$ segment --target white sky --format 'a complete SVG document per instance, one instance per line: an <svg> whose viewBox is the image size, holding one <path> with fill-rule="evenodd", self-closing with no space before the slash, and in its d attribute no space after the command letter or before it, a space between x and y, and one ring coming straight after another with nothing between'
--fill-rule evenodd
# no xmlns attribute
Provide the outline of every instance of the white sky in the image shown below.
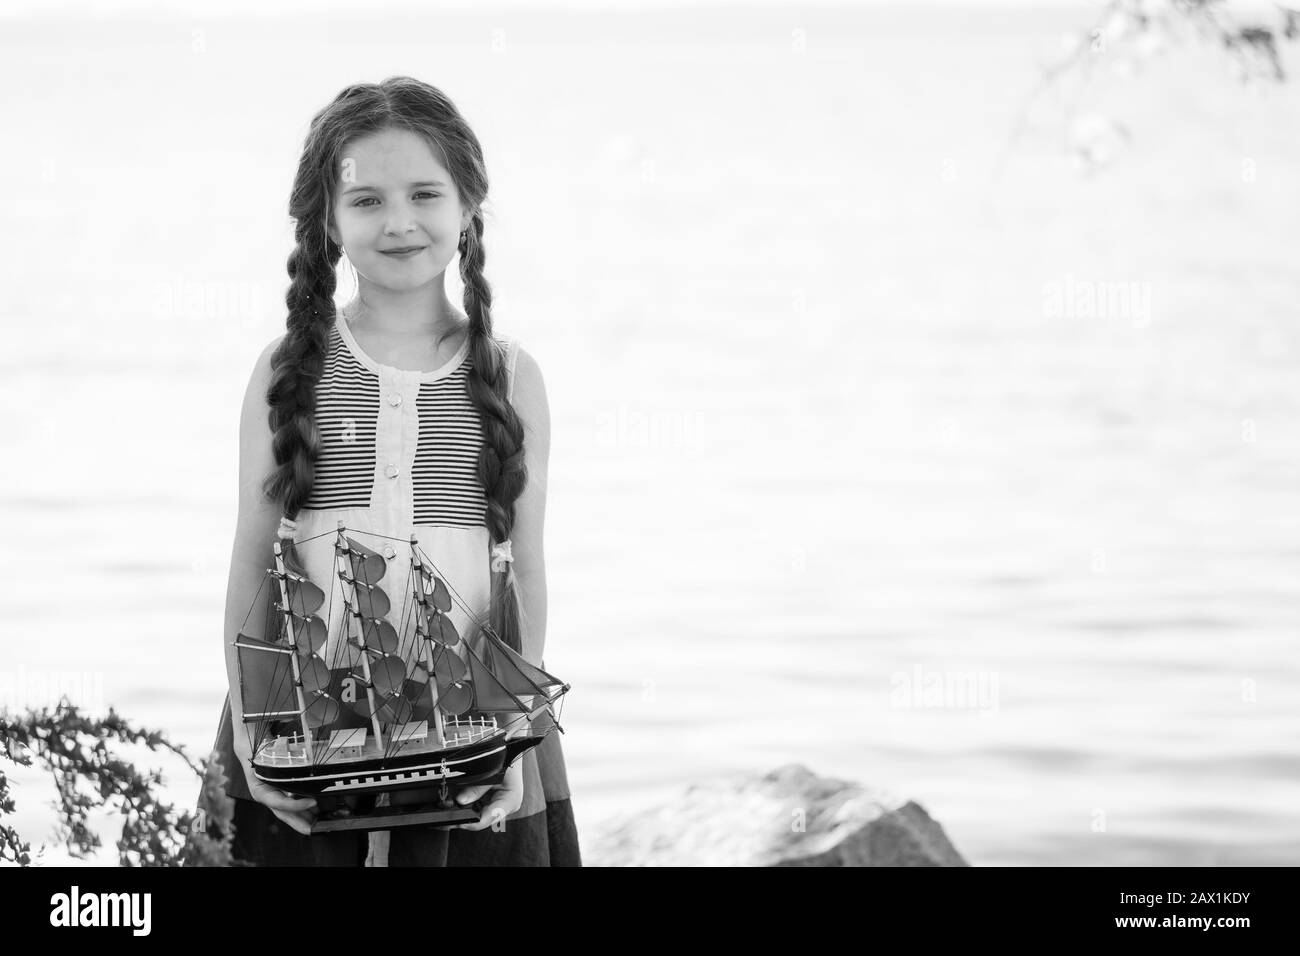
<svg viewBox="0 0 1300 956"><path fill-rule="evenodd" d="M159 13L169 20L185 17L216 19L251 16L274 17L310 12L357 12L357 0L5 0L0 6L0 21L29 19L58 20L84 16L105 17ZM1103 7L1109 0L433 0L373 0L365 5L366 12L403 9L429 13L450 8L486 10L516 7L540 9L615 8L631 11L638 9L710 8L715 9L757 7L772 8L789 7L803 11L820 7L854 6L921 5L988 7ZM1266 0L1225 0L1222 10L1237 14L1277 14L1277 5ZM1169 0L1148 0L1153 7L1163 6Z"/></svg>
<svg viewBox="0 0 1300 956"><path fill-rule="evenodd" d="M86 15L106 17L115 15L159 12L171 19L181 16L212 18L252 15L278 15L311 11L356 11L358 0L6 0L0 7L0 19L56 19ZM997 6L1084 7L1105 5L1105 0L905 0L815 0L809 3L798 0L628 0L435 0L375 0L365 6L367 11L405 9L434 13L440 8L496 9L509 7L560 8L638 9L779 7L786 6L805 10L825 6L898 5L915 6L920 3L948 6ZM1227 6L1234 10L1271 5L1232 2Z"/></svg>

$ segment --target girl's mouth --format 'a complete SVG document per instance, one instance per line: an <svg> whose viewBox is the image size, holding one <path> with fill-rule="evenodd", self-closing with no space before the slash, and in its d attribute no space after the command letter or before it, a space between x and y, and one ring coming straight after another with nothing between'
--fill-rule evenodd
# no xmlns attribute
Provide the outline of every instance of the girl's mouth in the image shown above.
<svg viewBox="0 0 1300 956"><path fill-rule="evenodd" d="M394 258L409 258L424 250L423 246L407 247L401 249L391 250L381 250L382 253Z"/></svg>

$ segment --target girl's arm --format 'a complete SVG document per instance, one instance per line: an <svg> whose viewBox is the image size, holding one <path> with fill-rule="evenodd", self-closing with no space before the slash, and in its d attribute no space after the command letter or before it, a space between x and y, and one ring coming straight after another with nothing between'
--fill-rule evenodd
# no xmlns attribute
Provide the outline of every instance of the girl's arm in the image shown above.
<svg viewBox="0 0 1300 956"><path fill-rule="evenodd" d="M239 477L238 514L227 593L224 633L224 649L229 687L234 752L242 765L246 782L253 798L268 807L275 816L299 833L307 836L317 807L313 798L299 798L262 783L252 774L250 742L242 719L243 701L239 683L236 650L232 644L247 619L250 627L260 627L264 617L258 610L249 619L249 609L266 578L266 571L273 560L273 543L281 515L279 505L265 501L261 488L274 463L266 397L271 374L270 359L280 340L275 340L263 351L255 366L243 402L239 434Z"/></svg>
<svg viewBox="0 0 1300 956"><path fill-rule="evenodd" d="M264 501L261 486L274 464L266 398L271 372L270 357L279 343L278 338L267 346L257 361L245 394L240 420L238 466L238 512L226 599L224 633L224 654L228 679L235 753L244 764L247 775L252 754L241 715L243 704L238 675L236 651L232 644L247 619L249 627L260 627L265 615L258 611L249 619L249 609L263 584L273 560L272 543L279 525L280 513L278 506Z"/></svg>
<svg viewBox="0 0 1300 956"><path fill-rule="evenodd" d="M521 636L523 657L531 663L541 667L545 644L547 617L547 587L543 541L550 440L550 413L543 378L537 362L521 347L517 356L512 402L524 425L525 461L527 476L525 489L516 503L515 521L511 534L512 563L521 616Z"/></svg>

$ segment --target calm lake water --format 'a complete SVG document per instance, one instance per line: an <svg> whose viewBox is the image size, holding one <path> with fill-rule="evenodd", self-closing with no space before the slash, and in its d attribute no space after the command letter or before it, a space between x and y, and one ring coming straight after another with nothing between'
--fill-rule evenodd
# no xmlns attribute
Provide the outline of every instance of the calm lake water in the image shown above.
<svg viewBox="0 0 1300 956"><path fill-rule="evenodd" d="M1024 136L1002 153L1039 72L1098 11L1090 5L1034 12L981 7L560 16L534 11L294 22L244 19L10 24L0 41L8 149L0 152L7 191L0 406L3 416L7 696L64 673L87 675L88 693L202 753L211 744L226 683L219 640L235 508L238 407L256 354L283 328L288 189L309 117L347 83L409 72L445 89L469 117L486 149L493 196L487 238L496 323L539 359L554 421L548 526L548 667L571 682L564 741L580 829L651 803L710 773L800 763L919 801L973 864L1280 864L1300 861L1297 634L1300 621L1300 334L1294 215L1300 204L1300 87L1239 84L1218 48L1171 45L1125 72L1118 38L1091 71L1035 99ZM1089 173L1072 159L1069 143L1111 162Z"/></svg>

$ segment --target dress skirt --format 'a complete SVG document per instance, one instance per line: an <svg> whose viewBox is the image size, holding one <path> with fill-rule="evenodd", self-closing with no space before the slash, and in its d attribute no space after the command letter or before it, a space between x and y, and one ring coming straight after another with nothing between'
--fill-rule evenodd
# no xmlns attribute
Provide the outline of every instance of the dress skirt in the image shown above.
<svg viewBox="0 0 1300 956"><path fill-rule="evenodd" d="M385 846L388 866L581 866L581 857L558 730L552 730L542 743L518 758L524 762L525 801L518 811L508 816L500 829L467 830L436 827L404 827L389 831ZM214 750L227 775L227 793L234 801L232 854L237 865L272 866L364 866L375 842L366 831L346 831L304 837L277 818L268 807L252 799L233 749L233 730L228 699L223 709Z"/></svg>

